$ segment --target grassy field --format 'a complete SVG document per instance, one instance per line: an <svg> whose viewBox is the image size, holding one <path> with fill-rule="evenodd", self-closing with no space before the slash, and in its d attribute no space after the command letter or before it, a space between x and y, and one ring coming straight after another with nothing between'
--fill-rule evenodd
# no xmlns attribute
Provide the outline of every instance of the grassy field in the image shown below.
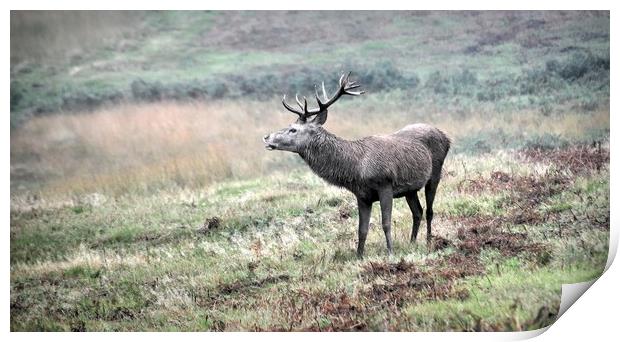
<svg viewBox="0 0 620 342"><path fill-rule="evenodd" d="M128 12L121 15L78 12L69 19L61 13L11 12L11 331L100 331L307 330L504 331L537 329L554 322L559 306L561 284L590 280L600 275L607 259L609 232L609 12L420 12L338 12ZM265 151L260 137L294 120L279 104L281 92L311 94L313 84L324 80L329 88L340 70L351 68L369 93L334 105L325 128L347 139L392 132L411 122L428 122L446 131L453 140L435 202L433 248L426 247L424 222L418 244L408 243L412 217L403 199L396 201L393 215L394 255L387 258L376 204L364 260L356 260L357 213L354 195L324 183L293 154Z"/></svg>
<svg viewBox="0 0 620 342"><path fill-rule="evenodd" d="M222 182L202 190L159 192L150 196L86 196L60 206L20 207L16 201L11 213L11 326L13 330L439 330L515 330L539 328L552 322L559 307L560 284L590 280L601 273L606 261L609 230L609 174L605 165L605 152L575 148L559 151L517 154L501 152L477 157L453 156L448 163L436 209L436 248L430 253L424 244L408 244L411 216L403 201L397 201L394 216L395 253L391 259L385 258L384 241L375 208L365 261L358 261L354 255L356 211L353 195L329 186L308 172L282 173L252 180Z"/></svg>

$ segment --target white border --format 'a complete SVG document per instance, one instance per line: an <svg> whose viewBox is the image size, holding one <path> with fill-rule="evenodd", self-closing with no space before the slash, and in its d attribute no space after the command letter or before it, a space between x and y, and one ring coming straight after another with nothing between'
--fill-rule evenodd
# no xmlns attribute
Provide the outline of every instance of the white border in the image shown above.
<svg viewBox="0 0 620 342"><path fill-rule="evenodd" d="M113 0L102 2L64 1L35 1L24 0L10 4L2 3L7 7L4 16L7 20L3 27L5 70L2 97L6 109L3 132L10 133L8 109L10 69L5 66L10 65L9 24L10 20L9 9L98 9L102 10L119 9L313 9L370 9L374 10L389 9L406 9L443 10L472 9L554 10L561 9L584 10L588 9L612 10L611 37L617 37L617 29L613 22L615 7L611 1L565 1L560 3L523 0L516 3L508 3L493 1L438 1L414 3L386 0L364 3L348 0L335 1L315 0L311 2L296 2L277 0L266 2L230 0L223 2L202 2L182 0L170 1L136 1L132 2ZM544 340L573 339L578 338L586 339L601 338L617 334L617 324L619 296L617 291L620 275L618 266L611 263L617 251L618 235L618 215L611 209L611 226L610 253L607 265L608 269L575 304L574 309L570 309L549 328L531 332L505 333L412 333L384 333L392 341L422 337L426 340L508 340L523 339L535 336L547 331L538 338ZM83 339L84 335L67 333L10 333L10 256L9 239L1 239L5 270L2 274L3 301L2 320L5 325L5 338L18 339L40 338L64 340ZM183 333L182 339L199 340L214 338L288 340L292 337L303 340L315 338L319 335L308 333L265 333L259 334L239 333ZM2 198L6 228L10 227L10 182L10 141L8 133L2 141L2 148L6 162L2 172L2 186L6 195ZM116 333L113 337L122 339L145 338L167 340L171 338L180 337L180 333ZM323 333L320 338L339 339L348 337L373 340L379 337L376 333ZM616 208L616 195L620 189L613 178L610 182L611 199L610 208ZM612 134L611 143L612 156L610 170L619 170L617 158L613 158L617 143ZM87 338L107 342L111 335L104 333L88 333ZM611 130L617 132L618 120L611 115ZM616 69L611 67L612 79L618 79ZM612 57L615 46L612 40L610 44ZM612 100L610 112L614 113ZM611 95L615 94L612 86ZM9 235L9 228L4 233Z"/></svg>

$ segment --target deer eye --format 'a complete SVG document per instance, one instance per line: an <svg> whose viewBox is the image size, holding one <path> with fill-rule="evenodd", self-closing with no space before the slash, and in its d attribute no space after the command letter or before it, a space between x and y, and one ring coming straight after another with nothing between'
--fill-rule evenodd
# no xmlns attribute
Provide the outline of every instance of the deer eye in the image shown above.
<svg viewBox="0 0 620 342"><path fill-rule="evenodd" d="M292 128L288 131L291 133L295 133L298 131L294 128Z"/></svg>

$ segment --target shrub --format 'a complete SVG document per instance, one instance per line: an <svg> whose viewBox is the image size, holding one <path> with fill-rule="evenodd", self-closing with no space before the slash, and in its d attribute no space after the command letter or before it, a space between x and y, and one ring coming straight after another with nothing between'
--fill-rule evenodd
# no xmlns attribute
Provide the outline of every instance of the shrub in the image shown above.
<svg viewBox="0 0 620 342"><path fill-rule="evenodd" d="M202 84L207 95L212 98L222 98L227 96L230 92L228 86L224 83L209 79L202 82Z"/></svg>
<svg viewBox="0 0 620 342"><path fill-rule="evenodd" d="M123 94L119 91L109 90L95 91L87 89L81 89L76 91L68 89L62 97L61 109L66 110L89 109L106 103L115 102L123 98Z"/></svg>
<svg viewBox="0 0 620 342"><path fill-rule="evenodd" d="M51 89L42 97L26 83L11 82L11 112L20 112L24 115L35 115L61 110L84 109L125 98L148 102L166 100L239 98L244 97L263 99L284 93L291 95L298 93L313 99L313 85L324 81L329 93L334 92L341 70L354 70L353 78L361 83L363 88L374 93L401 89L408 96L415 92L416 101L429 101L439 104L454 104L460 106L476 106L475 102L491 103L499 110L516 106L536 109L547 115L559 104L569 102L578 109L589 111L597 108L601 103L609 98L609 56L598 56L591 53L576 52L563 59L550 59L538 68L524 69L519 73L497 73L481 77L469 69L450 71L433 71L423 81L414 73L404 71L390 61L382 61L372 65L340 64L326 67L322 65L310 65L303 67L256 69L248 72L212 74L207 78L189 80L178 82L134 80L124 89L106 89L106 84L87 84L59 91Z"/></svg>
<svg viewBox="0 0 620 342"><path fill-rule="evenodd" d="M382 62L370 68L361 70L367 70L359 75L360 84L371 86L377 90L382 90L398 88L404 89L415 88L419 81L415 75L412 77L407 77L390 62Z"/></svg>
<svg viewBox="0 0 620 342"><path fill-rule="evenodd" d="M439 71L435 71L429 75L424 86L437 94L447 94L449 91L449 83L446 77L443 76Z"/></svg>
<svg viewBox="0 0 620 342"><path fill-rule="evenodd" d="M24 94L24 90L20 83L12 81L10 85L10 110L13 111L16 109L24 97L23 92Z"/></svg>
<svg viewBox="0 0 620 342"><path fill-rule="evenodd" d="M609 57L604 58L604 57L595 56L589 53L577 53L572 55L563 63L559 67L558 74L563 78L570 81L576 80L583 77L587 74L593 72L597 72L603 70L609 70Z"/></svg>
<svg viewBox="0 0 620 342"><path fill-rule="evenodd" d="M148 101L152 101L161 100L163 97L163 86L161 82L148 82L141 79L137 79L132 82L130 86L132 95L134 99Z"/></svg>
<svg viewBox="0 0 620 342"><path fill-rule="evenodd" d="M555 77L560 78L566 81L573 82L579 80L586 79L593 75L595 79L601 80L601 74L608 74L610 63L609 56L596 56L591 53L578 52L573 54L561 61L554 59L547 61L543 70L538 70L539 73L544 74L548 77Z"/></svg>
<svg viewBox="0 0 620 342"><path fill-rule="evenodd" d="M476 75L467 69L464 69L460 71L452 74L445 74L439 71L436 71L430 74L425 84L425 87L437 94L452 95L464 95L473 97L476 86L478 83L478 79Z"/></svg>

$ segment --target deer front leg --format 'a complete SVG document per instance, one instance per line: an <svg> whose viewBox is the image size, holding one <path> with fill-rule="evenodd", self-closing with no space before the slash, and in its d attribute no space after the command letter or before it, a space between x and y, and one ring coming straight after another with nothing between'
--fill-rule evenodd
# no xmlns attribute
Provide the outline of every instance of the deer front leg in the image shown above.
<svg viewBox="0 0 620 342"><path fill-rule="evenodd" d="M384 231L387 245L388 255L392 255L392 248L391 225L391 218L393 198L392 185L388 185L383 187L378 190L379 198L381 209L382 226Z"/></svg>
<svg viewBox="0 0 620 342"><path fill-rule="evenodd" d="M358 198L359 223L358 230L358 239L357 256L360 260L363 258L365 242L367 237L372 206L372 203L368 203L363 200Z"/></svg>

